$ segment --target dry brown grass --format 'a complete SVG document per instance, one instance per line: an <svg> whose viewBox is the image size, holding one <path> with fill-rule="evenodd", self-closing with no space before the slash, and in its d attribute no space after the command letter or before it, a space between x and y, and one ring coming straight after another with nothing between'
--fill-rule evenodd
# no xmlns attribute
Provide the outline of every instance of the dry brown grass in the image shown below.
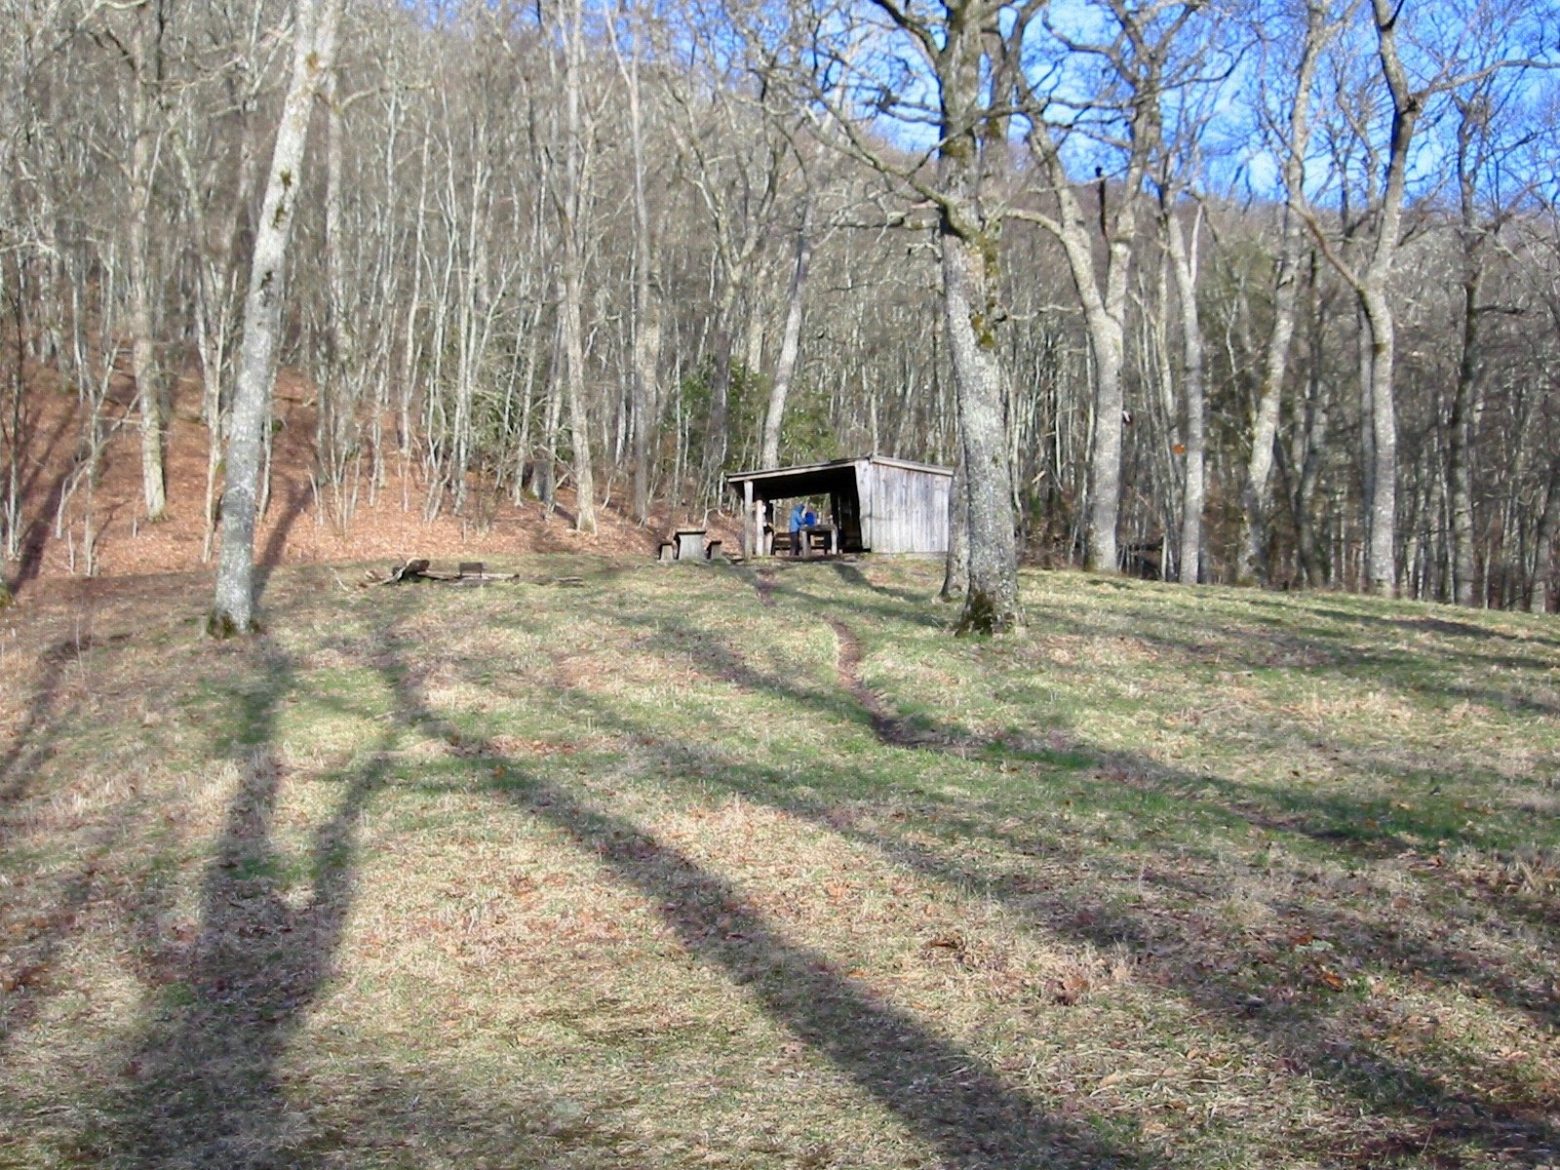
<svg viewBox="0 0 1560 1170"><path fill-rule="evenodd" d="M1555 633L1546 621L1331 598L1282 598L1037 575L1025 581L1032 634L999 644L951 640L933 603L936 567L911 563L781 566L761 607L750 571L568 559L520 562L521 582L482 589L342 589L327 572L278 573L266 598L270 634L250 646L210 646L195 635L205 587L191 579L54 601L36 594L0 620L6 680L0 723L0 1162L31 1166L888 1167L1535 1166L1560 1159L1557 928Z"/></svg>

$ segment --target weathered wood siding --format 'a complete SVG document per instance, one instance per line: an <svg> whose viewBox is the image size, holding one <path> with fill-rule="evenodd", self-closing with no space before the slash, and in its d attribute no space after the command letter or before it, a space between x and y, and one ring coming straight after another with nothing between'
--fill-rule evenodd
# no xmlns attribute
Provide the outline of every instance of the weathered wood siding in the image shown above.
<svg viewBox="0 0 1560 1170"><path fill-rule="evenodd" d="M863 541L871 551L879 553L944 553L948 546L948 505L952 479L950 474L902 467L874 460L863 460L858 466L858 482L863 510L862 529Z"/></svg>
<svg viewBox="0 0 1560 1170"><path fill-rule="evenodd" d="M754 529L762 504L781 503L767 521L783 533L790 500L803 499L824 504L838 529L841 551L854 552L943 554L948 549L948 506L953 478L952 469L876 455L782 468L770 468L734 473L727 477L729 486L741 494L748 527L747 544L750 555L759 555Z"/></svg>

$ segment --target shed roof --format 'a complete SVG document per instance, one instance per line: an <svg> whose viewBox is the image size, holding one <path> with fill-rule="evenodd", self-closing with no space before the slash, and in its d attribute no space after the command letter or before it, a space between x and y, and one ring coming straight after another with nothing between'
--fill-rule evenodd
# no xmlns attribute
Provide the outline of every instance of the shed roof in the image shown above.
<svg viewBox="0 0 1560 1170"><path fill-rule="evenodd" d="M726 478L729 487L740 493L746 483L752 482L754 498L768 500L828 493L846 485L854 486L857 467L867 463L950 477L954 474L951 468L914 462L873 454L869 455L817 463L778 468L742 471L728 474Z"/></svg>

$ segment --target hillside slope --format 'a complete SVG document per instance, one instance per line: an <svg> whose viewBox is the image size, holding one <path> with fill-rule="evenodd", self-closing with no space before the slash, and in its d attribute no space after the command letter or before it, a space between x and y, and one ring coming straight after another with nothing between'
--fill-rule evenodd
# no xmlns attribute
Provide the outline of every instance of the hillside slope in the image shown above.
<svg viewBox="0 0 1560 1170"><path fill-rule="evenodd" d="M167 442L167 518L148 525L142 503L138 423L130 411L134 387L121 380L103 415L110 436L95 487L73 475L81 465L86 414L77 396L35 372L26 404L21 482L24 524L20 559L0 566L21 594L34 580L201 570L209 434L199 419L199 387L189 377L179 383ZM370 485L365 461L347 523L327 490L322 501L314 489L316 411L305 385L284 374L278 387L270 505L256 537L256 561L267 566L348 561L398 563L415 556L456 560L478 556L568 551L620 555L653 554L659 537L674 525L664 505L646 528L634 524L623 511L623 483L598 512L599 532L587 537L572 530L574 494L566 484L559 494L559 508L550 515L533 499L517 506L473 477L472 502L464 516L452 515L447 506L432 520L425 518L427 489L419 468L394 456L387 458L387 480L376 489ZM738 535L728 518L715 514L707 520L735 549Z"/></svg>

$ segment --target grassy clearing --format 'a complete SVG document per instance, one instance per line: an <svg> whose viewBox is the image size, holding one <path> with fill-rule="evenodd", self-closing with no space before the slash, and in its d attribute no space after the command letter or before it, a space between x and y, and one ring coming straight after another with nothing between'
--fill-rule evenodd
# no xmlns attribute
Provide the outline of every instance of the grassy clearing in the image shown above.
<svg viewBox="0 0 1560 1170"><path fill-rule="evenodd" d="M196 635L205 587L193 578L124 585L69 604L32 599L0 622L0 1164L35 1166L1063 1167L1534 1166L1560 1161L1560 988L1560 635L1553 619L1035 574L1024 580L1030 631L1007 642L953 641L934 602L938 567L909 561L726 569L535 557L515 585L344 590L328 571L277 572L266 598L270 634L251 645L210 645Z"/></svg>

